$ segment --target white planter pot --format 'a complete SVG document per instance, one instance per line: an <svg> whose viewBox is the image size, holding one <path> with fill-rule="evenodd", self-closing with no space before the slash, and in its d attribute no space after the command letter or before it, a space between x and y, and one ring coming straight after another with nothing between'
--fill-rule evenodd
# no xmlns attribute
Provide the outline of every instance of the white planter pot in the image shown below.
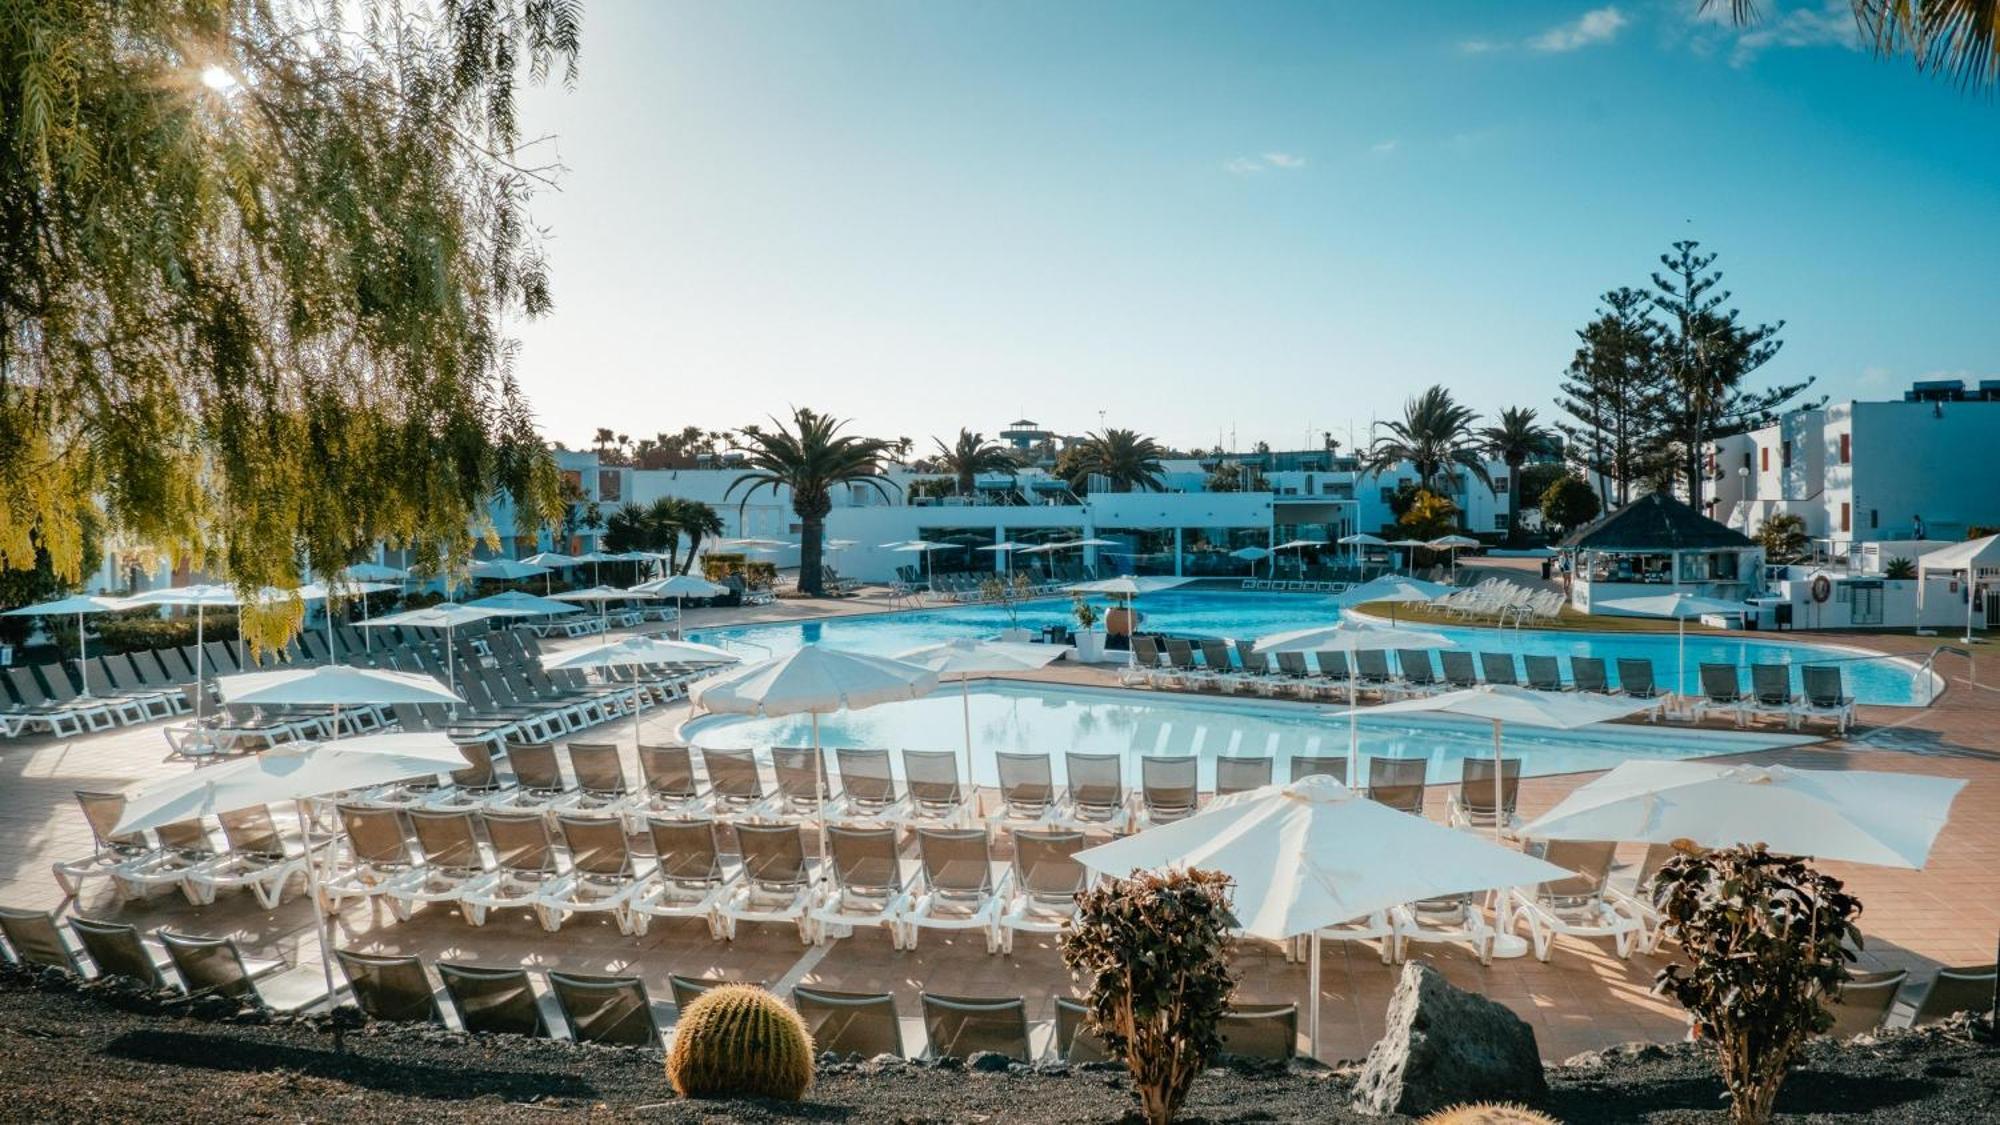
<svg viewBox="0 0 2000 1125"><path fill-rule="evenodd" d="M1100 661L1104 654L1104 634L1092 631L1075 634L1076 659L1080 662L1093 663Z"/></svg>
<svg viewBox="0 0 2000 1125"><path fill-rule="evenodd" d="M1022 627L1001 629L999 636L1001 641L1011 643L1028 643L1032 641L1035 635L1032 630Z"/></svg>

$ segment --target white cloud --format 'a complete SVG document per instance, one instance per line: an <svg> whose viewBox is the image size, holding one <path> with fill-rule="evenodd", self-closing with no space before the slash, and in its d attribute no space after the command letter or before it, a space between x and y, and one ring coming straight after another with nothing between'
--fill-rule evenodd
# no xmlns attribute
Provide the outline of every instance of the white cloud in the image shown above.
<svg viewBox="0 0 2000 1125"><path fill-rule="evenodd" d="M1485 39L1464 40L1458 44L1458 48L1461 53L1474 55L1487 53L1502 49L1504 44Z"/></svg>
<svg viewBox="0 0 2000 1125"><path fill-rule="evenodd" d="M1399 149L1401 145L1400 139L1392 138L1378 142L1371 146L1370 152L1380 155L1386 155Z"/></svg>
<svg viewBox="0 0 2000 1125"><path fill-rule="evenodd" d="M1797 8L1769 13L1738 32L1730 60L1732 66L1740 67L1751 63L1759 53L1772 48L1806 48L1837 47L1853 50L1862 49L1861 37L1850 0L1825 0L1816 8Z"/></svg>
<svg viewBox="0 0 2000 1125"><path fill-rule="evenodd" d="M1535 50L1545 52L1567 52L1611 41L1628 22L1627 18L1615 5L1587 11L1576 20L1550 29L1528 41L1528 46Z"/></svg>
<svg viewBox="0 0 2000 1125"><path fill-rule="evenodd" d="M1274 151L1255 156L1236 156L1225 161L1222 166L1225 171L1234 175L1254 175L1269 170L1291 171L1303 168L1307 163L1307 158L1298 154L1279 151Z"/></svg>

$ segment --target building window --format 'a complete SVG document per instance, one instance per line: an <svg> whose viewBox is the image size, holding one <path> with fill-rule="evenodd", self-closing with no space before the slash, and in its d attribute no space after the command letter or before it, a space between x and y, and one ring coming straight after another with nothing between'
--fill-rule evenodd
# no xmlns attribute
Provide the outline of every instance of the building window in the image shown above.
<svg viewBox="0 0 2000 1125"><path fill-rule="evenodd" d="M1870 509L1870 530L1879 529L1879 509Z"/></svg>
<svg viewBox="0 0 2000 1125"><path fill-rule="evenodd" d="M1839 435L1839 461L1842 465L1851 463L1851 433L1844 432Z"/></svg>
<svg viewBox="0 0 2000 1125"><path fill-rule="evenodd" d="M1394 495L1394 490L1390 488L1385 487L1380 489L1380 499L1383 504L1390 504Z"/></svg>
<svg viewBox="0 0 2000 1125"><path fill-rule="evenodd" d="M1847 532L1851 530L1851 505L1847 502L1842 502L1840 506L1840 531Z"/></svg>
<svg viewBox="0 0 2000 1125"><path fill-rule="evenodd" d="M598 500L605 502L617 503L622 500L622 479L618 470L600 470L598 477Z"/></svg>
<svg viewBox="0 0 2000 1125"><path fill-rule="evenodd" d="M1792 445L1788 440L1780 444L1781 458L1781 467L1788 470L1792 464Z"/></svg>
<svg viewBox="0 0 2000 1125"><path fill-rule="evenodd" d="M1493 519L1493 530L1497 532L1504 532L1508 531L1509 525L1509 517L1507 513L1496 513Z"/></svg>
<svg viewBox="0 0 2000 1125"><path fill-rule="evenodd" d="M1506 476L1495 476L1493 480L1493 493L1497 496L1503 496L1509 493L1511 486L1511 479Z"/></svg>
<svg viewBox="0 0 2000 1125"><path fill-rule="evenodd" d="M1760 463L1759 467L1760 471L1768 472L1770 468L1769 447L1759 447L1760 459Z"/></svg>

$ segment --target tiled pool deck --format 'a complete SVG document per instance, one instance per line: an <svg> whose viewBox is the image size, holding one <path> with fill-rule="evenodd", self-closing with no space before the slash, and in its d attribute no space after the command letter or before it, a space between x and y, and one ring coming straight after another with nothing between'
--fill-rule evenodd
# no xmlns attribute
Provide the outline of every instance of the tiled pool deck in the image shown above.
<svg viewBox="0 0 2000 1125"><path fill-rule="evenodd" d="M878 931L807 950L789 928L744 926L734 943L713 941L699 922L658 921L644 938L623 937L610 921L574 920L558 934L545 934L521 911L472 929L449 910L433 907L398 925L385 909L354 903L337 920L341 946L368 952L418 952L431 959L641 975L661 998L668 972L897 993L905 1015L916 1013L916 992L1028 997L1031 1018L1053 1019L1052 997L1070 987L1053 942L1021 939L1012 956L988 955L980 938L926 933L918 950L897 953ZM1925 871L1913 872L1829 864L1865 902L1866 967L1908 967L1919 981L1938 965L1991 962L2000 925L2000 688L1973 686L1963 657L1943 656L1937 665L1950 690L1928 710L1865 709L1851 738L1747 756L1809 767L1903 771L1968 779ZM157 722L63 741L44 737L0 743L0 905L41 909L63 901L49 864L89 853L91 838L71 795L75 789L115 790L189 768L163 761L165 743ZM1607 944L1562 938L1549 965L1522 958L1481 968L1468 953L1449 945L1412 946L1456 982L1506 1003L1535 1025L1543 1055L1553 1058L1632 1039L1679 1039L1684 1028L1677 1010L1648 993L1661 958L1616 959ZM248 893L224 894L212 907L192 908L177 894L121 905L108 887L97 881L67 911L236 938L250 953L315 959L310 907L297 893L267 914ZM1373 945L1327 944L1321 1000L1327 1059L1358 1058L1379 1034L1397 969L1381 964ZM1244 1000L1296 1001L1305 989L1305 966L1286 963L1276 947L1247 942L1236 957ZM750 611L690 611L691 625L883 609L880 599L785 603ZM1594 775L1566 775L1523 782L1522 813L1533 816ZM1059 666L1030 677L1093 685L1113 683L1107 670ZM1934 641L1918 637L1833 638L1895 652L1925 653ZM647 739L662 738L686 715L684 706L648 714ZM589 732L593 740L632 740L630 725L616 723ZM2000 683L2000 660L1989 656L1979 675ZM1429 814L1443 817L1444 787L1435 786Z"/></svg>

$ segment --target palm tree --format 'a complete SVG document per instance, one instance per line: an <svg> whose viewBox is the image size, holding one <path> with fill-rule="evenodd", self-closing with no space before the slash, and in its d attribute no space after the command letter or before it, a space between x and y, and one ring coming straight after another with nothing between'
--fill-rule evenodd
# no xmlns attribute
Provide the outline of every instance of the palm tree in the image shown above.
<svg viewBox="0 0 2000 1125"><path fill-rule="evenodd" d="M678 556L679 545L682 535L681 512L685 502L676 497L664 496L653 501L645 510L645 520L649 541L646 549L667 551L667 572L671 573Z"/></svg>
<svg viewBox="0 0 2000 1125"><path fill-rule="evenodd" d="M1508 517L1507 541L1512 544L1518 540L1522 466L1531 458L1553 455L1558 449L1554 433L1536 421L1537 411L1532 408L1504 408L1500 416L1500 425L1484 427L1480 432L1489 455L1504 462L1509 470Z"/></svg>
<svg viewBox="0 0 2000 1125"><path fill-rule="evenodd" d="M1862 36L1873 42L1878 55L1910 54L1921 71L1948 74L1965 87L1987 85L2000 76L2000 7L2000 0L1849 0ZM1726 0L1732 20L1739 25L1753 23L1758 17L1756 0ZM1721 0L1700 0L1701 12L1722 6Z"/></svg>
<svg viewBox="0 0 2000 1125"><path fill-rule="evenodd" d="M744 485L750 485L739 504L739 511L758 490L790 488L793 509L801 521L799 590L815 597L823 593L821 561L825 518L831 508L831 490L840 483L864 483L889 500L892 484L882 474L883 462L893 446L884 440L840 435L843 421L799 407L792 418L793 429L778 421L775 430L745 426L742 435L750 446L746 459L752 470L737 477L725 492L725 498Z"/></svg>
<svg viewBox="0 0 2000 1125"><path fill-rule="evenodd" d="M1164 491L1162 456L1166 452L1154 439L1126 429L1107 428L1100 433L1089 433L1068 458L1068 479L1073 490L1082 493L1088 476L1099 475L1108 478L1113 492L1148 491Z"/></svg>
<svg viewBox="0 0 2000 1125"><path fill-rule="evenodd" d="M713 507L705 502L690 500L680 500L676 521L680 531L688 537L688 552L679 565L679 573L688 573L702 543L705 538L721 536L724 530L723 520Z"/></svg>
<svg viewBox="0 0 2000 1125"><path fill-rule="evenodd" d="M975 489L977 476L982 473L1001 473L1010 476L1016 475L1016 465L1008 451L998 443L988 441L980 434L962 428L954 445L948 446L940 439L933 439L940 452L936 460L939 471L955 475L958 495L969 496Z"/></svg>
<svg viewBox="0 0 2000 1125"><path fill-rule="evenodd" d="M1375 423L1374 429L1382 432L1361 457L1363 471L1376 476L1405 461L1416 468L1421 486L1442 496L1441 478L1454 466L1464 468L1483 483L1490 485L1490 478L1484 465L1483 444L1472 426L1479 418L1474 411L1455 402L1449 391L1437 384L1406 402L1402 420Z"/></svg>

